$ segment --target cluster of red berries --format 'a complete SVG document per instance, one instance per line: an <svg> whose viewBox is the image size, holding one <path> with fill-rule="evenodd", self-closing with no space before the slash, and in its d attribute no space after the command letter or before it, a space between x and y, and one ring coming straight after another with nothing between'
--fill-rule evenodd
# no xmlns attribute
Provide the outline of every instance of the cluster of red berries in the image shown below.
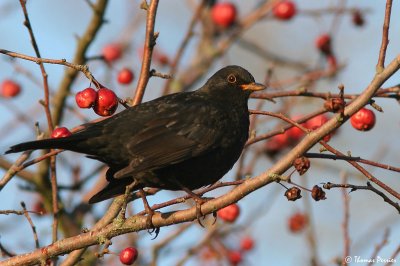
<svg viewBox="0 0 400 266"><path fill-rule="evenodd" d="M211 13L211 17L214 24L222 28L226 28L231 27L235 23L237 16L237 7L232 3L227 1L223 2L217 3L212 6ZM289 0L284 0L277 2L272 11L273 15L276 19L286 21L291 19L295 16L297 12L297 8L294 2Z"/></svg>
<svg viewBox="0 0 400 266"><path fill-rule="evenodd" d="M236 265L240 264L243 260L243 255L254 248L254 242L253 238L249 236L246 236L242 238L240 242L240 249L238 250L229 250L228 253L228 259L231 264L232 265Z"/></svg>
<svg viewBox="0 0 400 266"><path fill-rule="evenodd" d="M4 79L0 86L0 93L2 97L7 98L11 98L15 97L19 95L21 91L21 86L16 82L10 79Z"/></svg>
<svg viewBox="0 0 400 266"><path fill-rule="evenodd" d="M297 127L293 127L281 134L276 135L266 141L264 148L264 152L268 155L272 156L283 150L288 147L297 144L299 140L303 137L305 133L301 129ZM308 120L301 125L308 129L314 130L320 127L328 121L329 117L325 114L321 114ZM328 135L324 137L324 141L329 141L332 135ZM294 116L292 120L297 120L301 118L300 116Z"/></svg>
<svg viewBox="0 0 400 266"><path fill-rule="evenodd" d="M93 108L96 114L103 116L109 116L114 113L118 106L118 99L116 95L113 91L106 88L101 88L97 91L94 89L89 87L79 92L75 95L75 99L77 104L80 108Z"/></svg>
<svg viewBox="0 0 400 266"><path fill-rule="evenodd" d="M110 64L116 61L122 57L123 53L123 46L120 44L116 43L112 43L105 46L104 46L102 51L102 55L105 61ZM132 70L128 68L124 67L118 74L117 79L120 84L128 84L132 82L134 78L134 74Z"/></svg>

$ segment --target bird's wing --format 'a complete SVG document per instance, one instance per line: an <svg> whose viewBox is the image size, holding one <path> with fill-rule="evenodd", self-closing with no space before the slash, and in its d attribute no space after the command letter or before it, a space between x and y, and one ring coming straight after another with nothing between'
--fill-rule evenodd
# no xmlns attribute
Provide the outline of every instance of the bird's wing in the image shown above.
<svg viewBox="0 0 400 266"><path fill-rule="evenodd" d="M177 163L211 150L217 147L221 144L222 132L221 128L224 128L228 122L223 112L211 105L195 101L190 103L178 104L175 106L169 105L169 108L162 108L145 123L140 131L135 133L124 146L124 150L133 158L130 162L128 166L122 169L115 174L114 178L123 178L128 176L132 176L139 172L157 169L169 165Z"/></svg>

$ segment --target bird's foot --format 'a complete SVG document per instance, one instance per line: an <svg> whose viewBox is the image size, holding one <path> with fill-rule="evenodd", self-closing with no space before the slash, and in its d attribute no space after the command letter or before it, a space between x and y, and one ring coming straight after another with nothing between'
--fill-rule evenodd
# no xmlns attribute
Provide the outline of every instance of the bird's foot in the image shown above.
<svg viewBox="0 0 400 266"><path fill-rule="evenodd" d="M196 217L198 222L200 226L204 227L200 219L203 218L204 220L205 216L201 210L201 205L208 201L209 200L214 198L208 198L199 196L188 188L184 186L178 182L176 182L181 188L184 191L196 202Z"/></svg>
<svg viewBox="0 0 400 266"><path fill-rule="evenodd" d="M152 221L153 216L155 212L154 211L150 206L147 200L145 192L143 189L139 189L139 193L142 199L146 213L147 213L146 224L146 226L148 229L149 234L155 233L155 237L153 239L157 238L158 235L160 231L160 229L159 227L155 227Z"/></svg>
<svg viewBox="0 0 400 266"><path fill-rule="evenodd" d="M204 227L204 226L201 221L201 217L204 221L205 218L205 216L202 212L201 209L201 205L208 201L209 200L213 198L206 198L200 197L196 194L193 193L194 195L191 195L193 199L196 203L196 214L197 220L200 226ZM197 196L194 196L195 194Z"/></svg>
<svg viewBox="0 0 400 266"><path fill-rule="evenodd" d="M146 210L147 215L146 222L146 226L148 229L149 227L148 232L151 236L154 232L155 234L155 235L152 239L152 240L156 239L160 231L160 227L155 227L152 221L153 216L155 212L151 208L148 210Z"/></svg>

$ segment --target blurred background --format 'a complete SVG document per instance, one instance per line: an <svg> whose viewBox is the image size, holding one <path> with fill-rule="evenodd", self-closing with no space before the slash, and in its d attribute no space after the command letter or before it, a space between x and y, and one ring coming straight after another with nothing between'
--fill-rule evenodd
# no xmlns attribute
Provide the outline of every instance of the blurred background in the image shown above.
<svg viewBox="0 0 400 266"><path fill-rule="evenodd" d="M168 92L199 88L215 70L229 64L238 64L248 69L259 83L269 79L270 86L267 93L302 90L338 93L338 85L343 84L347 94L360 94L374 77L380 48L385 7L385 1L330 1L296 0L296 14L289 20L279 20L270 12L242 33L224 49L222 56L211 61L204 74L193 81L188 73L195 69L196 63L205 54L203 24L198 23L181 59ZM326 200L315 202L306 191L302 198L292 203L284 197L285 187L274 183L252 193L237 203L241 210L238 220L231 224L218 219L216 236L189 254L188 249L198 246L211 230L215 230L212 217L205 222L206 229L194 222L160 252L157 265L176 265L180 260L186 265L230 265L226 250L240 250L240 241L249 236L254 242L253 250L242 252L242 265L339 265L344 252L344 198L342 189L326 190ZM86 52L87 64L93 75L121 98L133 97L140 70L145 32L145 12L139 8L140 1L109 1L104 18L105 22ZM47 122L40 100L44 98L40 67L32 62L0 55L0 82L9 78L21 85L21 93L15 98L0 98L0 146L2 153L11 145L36 138L36 121L43 132L47 130ZM85 31L93 12L86 1L61 1L38 0L28 1L27 8L42 58L73 60L78 39ZM350 255L369 260L388 229L387 244L376 254L389 260L399 246L400 230L397 210L370 191L358 190L349 194L349 223ZM395 99L376 97L376 103L384 109L383 113L375 111L376 125L370 132L356 131L348 122L335 133L329 143L339 151L393 166L399 166L399 106ZM83 228L90 228L104 213L110 202L96 203L88 213L78 208L88 208L84 203L103 177L100 163L71 152L65 152L57 157L57 174L63 206L71 215L76 214ZM200 1L167 0L159 3L155 29L159 34L151 68L168 75L171 63L183 41L194 13ZM4 0L0 2L0 48L19 53L34 56L28 32L23 24L23 14L18 1ZM304 175L293 174L292 181L308 188L328 182L342 183L345 175L349 184L366 185L366 178L344 161L311 158L311 169ZM20 254L35 250L31 228L24 216L0 215L0 244L11 253ZM44 200L32 184L25 179L15 176L0 192L1 210L21 210L20 202L25 201L28 210L36 210ZM315 97L277 97L274 102L252 98L250 108L283 113L289 117L306 115L322 108L324 101ZM262 140L248 147L240 174L236 165L222 180L227 181L248 173L255 176L266 170L293 146L281 147L273 156L265 151L266 140ZM137 265L148 265L152 260L152 247L183 226L175 225L162 229L157 239L145 232L117 237L110 248L115 254L128 245L135 245L140 253ZM78 109L74 95L92 84L80 73L72 85L60 126L72 128L99 117L90 109ZM398 2L393 2L386 65L398 55L400 22L396 12L400 7ZM31 214L42 246L51 244L52 215ZM326 74L332 63L316 48L315 39L326 33L330 34L335 58L334 70ZM66 66L45 64L51 95L57 94ZM395 190L399 191L399 173L365 165L372 174ZM263 5L265 1L232 1L237 9L237 21L241 21ZM258 116L255 133L263 134L280 128L286 124L276 118ZM102 49L110 43L123 44L123 57L109 65L102 60ZM150 79L143 101L154 99L163 93L167 80L155 77ZM180 192L163 191L148 198L150 204L157 204L185 194ZM217 46L236 29L223 29L215 27L210 44ZM132 69L135 76L133 83L122 85L117 81L118 72L125 67ZM1 156L2 165L1 174L5 175L7 163L14 163L20 154ZM119 265L117 256L107 255L92 264ZM386 88L398 85L399 74L395 73L383 86ZM129 210L131 215L143 209L142 201L134 201ZM361 12L364 23L355 25L354 10ZM187 204L165 207L161 212L186 208ZM221 195L229 189L218 189L205 196ZM306 74L324 70L324 74L312 79ZM36 164L25 169L32 174L38 169ZM73 185L84 180L78 191L70 189ZM320 152L319 143L310 152ZM37 151L32 154L31 159L42 155Z"/></svg>

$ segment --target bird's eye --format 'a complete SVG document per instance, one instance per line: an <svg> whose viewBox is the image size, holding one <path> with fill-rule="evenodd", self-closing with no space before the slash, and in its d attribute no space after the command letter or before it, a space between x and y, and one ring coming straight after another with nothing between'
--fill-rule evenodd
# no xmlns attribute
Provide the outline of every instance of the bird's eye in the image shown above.
<svg viewBox="0 0 400 266"><path fill-rule="evenodd" d="M228 82L231 83L235 83L236 82L236 78L235 75L231 74L230 74L227 79Z"/></svg>

